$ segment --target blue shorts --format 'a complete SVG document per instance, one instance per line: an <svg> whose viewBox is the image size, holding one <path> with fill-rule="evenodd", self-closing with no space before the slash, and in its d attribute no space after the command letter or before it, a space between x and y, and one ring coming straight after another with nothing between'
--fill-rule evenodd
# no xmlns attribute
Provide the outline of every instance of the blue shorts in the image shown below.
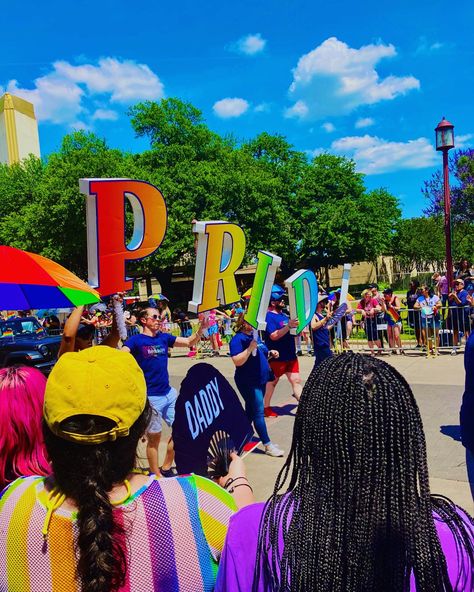
<svg viewBox="0 0 474 592"><path fill-rule="evenodd" d="M219 329L218 325L217 323L213 325L208 327L207 332L208 330L208 335L210 336L214 334L217 334Z"/></svg>
<svg viewBox="0 0 474 592"><path fill-rule="evenodd" d="M162 430L162 420L164 420L168 426L172 426L175 416L175 406L178 395L176 390L171 386L169 392L165 395L157 396L149 395L148 399L153 410L153 414L147 429L148 433L160 433Z"/></svg>

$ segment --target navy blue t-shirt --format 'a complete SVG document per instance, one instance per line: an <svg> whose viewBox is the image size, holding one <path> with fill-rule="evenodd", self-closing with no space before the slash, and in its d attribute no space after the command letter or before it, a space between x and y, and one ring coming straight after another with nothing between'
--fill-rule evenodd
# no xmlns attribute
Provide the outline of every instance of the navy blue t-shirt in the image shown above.
<svg viewBox="0 0 474 592"><path fill-rule="evenodd" d="M280 339L276 340L271 340L270 335L275 331L285 327L288 323L289 319L288 315L281 313L275 313L268 311L266 317L266 321L265 342L269 350L273 349L279 351L279 361L290 361L296 359L296 355L295 336L291 335L289 331Z"/></svg>
<svg viewBox="0 0 474 592"><path fill-rule="evenodd" d="M463 445L474 454L474 333L471 333L466 345L464 357L464 362L466 374L465 389L463 396L460 414L461 437Z"/></svg>
<svg viewBox="0 0 474 592"><path fill-rule="evenodd" d="M173 347L176 339L176 337L168 333L160 332L154 337L142 334L134 335L125 341L124 345L129 348L132 355L133 355L144 374L146 382L148 395L157 396L167 395L170 389L168 369L168 348Z"/></svg>
<svg viewBox="0 0 474 592"><path fill-rule="evenodd" d="M325 325L320 328L312 331L314 348L325 349L330 348L330 333ZM315 313L318 322L325 318L324 316L317 313Z"/></svg>
<svg viewBox="0 0 474 592"><path fill-rule="evenodd" d="M268 348L259 338L257 341L258 345L256 355L251 354L246 362L242 366L236 367L235 378L236 382L240 382L245 384L258 386L266 384L270 378L270 368L267 360ZM249 335L239 331L230 341L230 355L234 357L248 348L253 339L253 334Z"/></svg>

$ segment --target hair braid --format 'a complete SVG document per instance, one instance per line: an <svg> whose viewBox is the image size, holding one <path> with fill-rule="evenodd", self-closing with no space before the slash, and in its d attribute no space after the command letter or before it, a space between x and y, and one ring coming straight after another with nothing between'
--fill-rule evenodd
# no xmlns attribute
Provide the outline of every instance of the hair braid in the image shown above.
<svg viewBox="0 0 474 592"><path fill-rule="evenodd" d="M277 479L273 494L267 503L261 521L253 588L255 592L262 572L268 590L300 592L311 590L334 592L409 591L412 573L419 592L452 591L444 558L433 517L433 511L450 527L458 544L467 551L468 563L458 580L464 582L474 566L472 528L468 532L453 503L430 496L425 441L420 414L412 392L406 380L391 366L371 357L348 353L327 360L312 372L304 388L295 422L290 453ZM472 519L466 515L466 519L472 526ZM283 549L279 542L283 533Z"/></svg>
<svg viewBox="0 0 474 592"><path fill-rule="evenodd" d="M96 445L86 445L62 439L51 432L44 422L43 427L46 445L52 461L55 485L67 496L76 502L78 509L77 524L78 528L77 545L79 553L77 572L82 592L115 592L125 584L128 555L125 532L119 521L114 520L114 509L110 502L108 494L114 486L123 482L135 465L137 442L145 431L150 419L150 408L148 402L143 413L131 428L129 436ZM114 422L100 417L85 415L79 415L62 423L62 428L70 432L85 434L90 433L100 433L111 428Z"/></svg>

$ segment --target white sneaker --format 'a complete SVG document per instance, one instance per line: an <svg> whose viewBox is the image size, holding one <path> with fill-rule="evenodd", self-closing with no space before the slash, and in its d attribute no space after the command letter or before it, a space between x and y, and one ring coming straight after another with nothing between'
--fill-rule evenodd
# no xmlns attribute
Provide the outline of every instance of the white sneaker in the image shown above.
<svg viewBox="0 0 474 592"><path fill-rule="evenodd" d="M283 451L276 445L272 443L269 443L269 444L265 446L265 454L266 454L273 457L283 457L284 455L284 451Z"/></svg>

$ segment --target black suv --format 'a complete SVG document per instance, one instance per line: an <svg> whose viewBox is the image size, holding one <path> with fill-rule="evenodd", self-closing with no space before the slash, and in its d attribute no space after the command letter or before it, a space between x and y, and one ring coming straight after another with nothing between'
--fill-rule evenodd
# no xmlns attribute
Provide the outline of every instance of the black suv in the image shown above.
<svg viewBox="0 0 474 592"><path fill-rule="evenodd" d="M62 336L51 336L41 326L35 317L19 317L0 322L0 367L5 367L20 364L36 367L44 373L48 374L57 360L57 356Z"/></svg>

